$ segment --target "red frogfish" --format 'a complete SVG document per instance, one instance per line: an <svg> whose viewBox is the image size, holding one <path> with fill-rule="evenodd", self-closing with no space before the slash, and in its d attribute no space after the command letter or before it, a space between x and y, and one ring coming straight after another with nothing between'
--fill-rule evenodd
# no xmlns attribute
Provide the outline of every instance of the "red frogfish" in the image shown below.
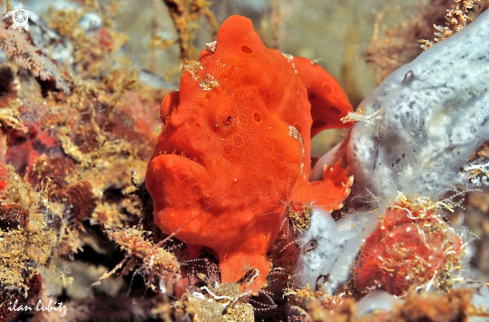
<svg viewBox="0 0 489 322"><path fill-rule="evenodd" d="M160 116L164 126L146 173L146 186L154 202L154 221L165 234L173 234L187 245L190 257L196 257L204 246L218 256L222 282L243 281L244 288L255 293L266 284L266 276L272 265L267 255L277 236L285 216L285 209L292 195L304 202L310 195L320 199L330 209L338 209L349 192L350 184L345 169L337 165L326 170L323 181L309 183L311 152L311 135L327 128L350 127L339 122L352 109L347 98L334 78L311 60L283 54L279 51L266 48L249 19L241 16L232 16L223 23L218 34L217 41L201 52L199 60L185 61L179 91L168 94L162 103Z"/></svg>

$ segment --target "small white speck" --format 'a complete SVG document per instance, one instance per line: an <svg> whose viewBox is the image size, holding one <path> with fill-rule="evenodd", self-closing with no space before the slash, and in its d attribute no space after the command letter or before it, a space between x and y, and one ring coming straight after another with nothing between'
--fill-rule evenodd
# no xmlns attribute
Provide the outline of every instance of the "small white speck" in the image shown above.
<svg viewBox="0 0 489 322"><path fill-rule="evenodd" d="M214 41L209 43L206 43L206 50L211 52L215 52L215 51L217 44L217 40Z"/></svg>

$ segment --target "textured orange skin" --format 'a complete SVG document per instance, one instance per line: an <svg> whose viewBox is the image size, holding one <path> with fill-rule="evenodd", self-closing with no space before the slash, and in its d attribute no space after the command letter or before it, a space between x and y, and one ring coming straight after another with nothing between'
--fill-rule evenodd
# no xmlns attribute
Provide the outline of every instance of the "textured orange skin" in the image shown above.
<svg viewBox="0 0 489 322"><path fill-rule="evenodd" d="M416 283L416 279L410 278L406 279L409 273L416 272L416 276L428 281L434 276L435 272L439 272L445 261L445 251L451 246L452 251L459 252L463 246L460 237L448 229L445 233L435 230L430 233L424 233L422 226L438 222L428 213L419 215L416 211L409 210L415 215L410 219L406 210L394 208L388 210L382 218L378 228L366 240L353 272L355 289L364 290L371 288L379 287L394 295L399 296L403 295L410 287ZM415 259L420 259L424 269L420 270L415 264ZM403 208L410 209L404 204ZM411 219L420 217L424 219Z"/></svg>
<svg viewBox="0 0 489 322"><path fill-rule="evenodd" d="M330 127L346 127L338 120L352 110L348 100L335 80L320 67L303 58L288 59L279 51L267 49L254 29L250 20L240 16L232 16L223 23L219 32L215 52L202 50L197 68L184 70L180 85L180 92L173 92L166 96L161 106L161 119L165 125L160 136L146 174L146 186L153 199L155 223L167 234L176 233L176 237L186 243L192 256L196 256L202 247L213 249L219 258L222 282L235 282L241 279L249 269L258 269L259 275L246 285L246 289L255 292L266 284L266 276L272 264L266 254L275 240L284 217L284 210L292 194L295 198L304 199L310 190L325 192L331 209L338 209L348 190L346 171L340 167L326 175L323 183L309 183L311 141L311 132ZM312 130L311 104L307 98L314 94L313 114L322 117L316 121L321 127ZM217 81L219 85L206 90L200 86L211 81ZM291 136L291 124L300 132L302 139ZM332 91L319 91L326 86Z"/></svg>

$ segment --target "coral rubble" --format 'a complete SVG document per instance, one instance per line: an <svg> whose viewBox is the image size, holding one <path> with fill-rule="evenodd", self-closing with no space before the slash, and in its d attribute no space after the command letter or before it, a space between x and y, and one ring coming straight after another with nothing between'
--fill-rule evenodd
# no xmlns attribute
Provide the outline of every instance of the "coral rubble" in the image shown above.
<svg viewBox="0 0 489 322"><path fill-rule="evenodd" d="M117 53L123 37L115 31L109 7L92 8L78 4L76 14L65 7L30 23L29 33L9 28L13 21L6 19L0 24L0 46L2 50L0 76L2 87L0 94L0 237L1 241L0 282L0 321L34 318L39 319L93 320L105 312L82 314L84 305L89 306L100 301L100 293L116 298L121 296L105 285L113 283L113 277L90 290L88 280L93 282L115 266L96 260L83 261L84 253L92 251L97 256L118 256L115 248L107 252L108 234L120 227L136 225L141 220L140 198L128 192L131 185L131 171L144 172L151 148L139 143L157 141L152 129L157 128L156 118L146 117L148 112L152 115L165 92L142 85L135 74L135 68ZM163 248L158 248L147 258L138 253L127 261L132 267L141 266L140 274L149 280L151 276L143 270L145 263L163 274L168 267L169 274L177 269L159 264L165 259ZM98 30L78 23L86 14L99 17L106 15ZM123 242L115 233L114 240L125 246L128 240L139 243L144 240L141 226L137 233L129 234L131 230L126 231L127 237ZM64 302L67 311L47 312L37 309L38 301L47 307L51 303ZM60 46L50 46L61 41L74 52L68 53ZM97 42L94 37L103 37L105 42ZM176 261L169 255L169 261L176 265ZM68 300L63 300L64 293L68 295ZM127 196L121 192L127 188ZM109 299L103 306L109 307Z"/></svg>

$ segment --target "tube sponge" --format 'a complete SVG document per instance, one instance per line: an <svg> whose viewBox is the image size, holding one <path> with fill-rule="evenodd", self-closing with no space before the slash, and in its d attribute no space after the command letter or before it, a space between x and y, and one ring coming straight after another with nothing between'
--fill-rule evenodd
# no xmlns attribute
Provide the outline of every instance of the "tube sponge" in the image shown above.
<svg viewBox="0 0 489 322"><path fill-rule="evenodd" d="M469 158L489 137L489 12L484 12L465 29L422 53L417 59L394 72L359 105L365 112L364 121L353 126L347 150L348 158L356 183L352 194L367 196L366 187L378 197L392 198L397 190L407 195L417 194L437 200L446 192L456 187L464 189L477 188L487 190L489 186L486 158L467 164Z"/></svg>

